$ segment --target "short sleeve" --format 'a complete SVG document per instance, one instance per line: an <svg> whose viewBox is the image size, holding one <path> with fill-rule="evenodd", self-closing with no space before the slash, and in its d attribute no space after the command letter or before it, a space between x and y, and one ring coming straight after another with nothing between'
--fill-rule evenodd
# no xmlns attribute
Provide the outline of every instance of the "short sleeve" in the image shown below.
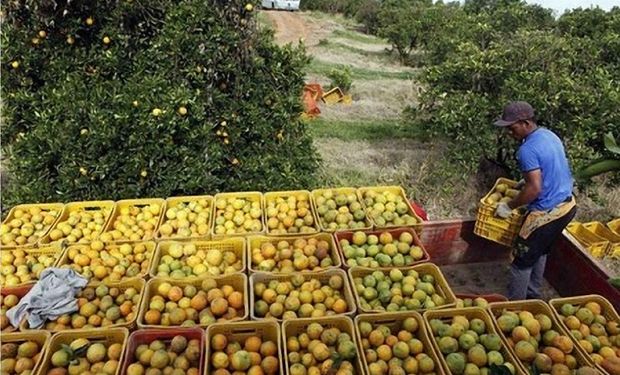
<svg viewBox="0 0 620 375"><path fill-rule="evenodd" d="M539 160L535 152L531 148L525 147L521 147L518 151L517 157L519 165L521 172L529 172L541 168Z"/></svg>

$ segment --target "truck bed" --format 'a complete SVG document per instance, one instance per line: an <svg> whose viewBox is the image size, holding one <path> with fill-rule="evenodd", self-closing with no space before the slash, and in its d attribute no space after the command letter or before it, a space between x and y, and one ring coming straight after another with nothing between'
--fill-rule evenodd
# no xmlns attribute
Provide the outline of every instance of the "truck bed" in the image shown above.
<svg viewBox="0 0 620 375"><path fill-rule="evenodd" d="M480 237L473 233L475 220L470 219L425 222L421 239L433 262L442 269L456 293L486 294L493 293L505 294L508 280L507 268L510 262L511 249ZM562 235L553 248L548 258L545 271L546 284L543 292L546 300L559 296L570 296L590 294L599 294L607 299L620 311L620 291L608 283L609 271L598 266L592 258L579 249L577 244L569 237Z"/></svg>

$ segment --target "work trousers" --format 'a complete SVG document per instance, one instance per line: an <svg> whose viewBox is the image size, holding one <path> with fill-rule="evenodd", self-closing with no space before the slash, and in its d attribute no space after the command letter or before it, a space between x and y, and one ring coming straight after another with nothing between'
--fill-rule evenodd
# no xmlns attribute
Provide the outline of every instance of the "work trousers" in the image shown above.
<svg viewBox="0 0 620 375"><path fill-rule="evenodd" d="M509 300L517 300L541 298L541 289L544 279L544 273L547 257L563 230L574 217L576 213L576 207L573 207L566 215L540 227L530 234L526 240L518 236L515 248L515 257L510 267L510 279L507 296Z"/></svg>

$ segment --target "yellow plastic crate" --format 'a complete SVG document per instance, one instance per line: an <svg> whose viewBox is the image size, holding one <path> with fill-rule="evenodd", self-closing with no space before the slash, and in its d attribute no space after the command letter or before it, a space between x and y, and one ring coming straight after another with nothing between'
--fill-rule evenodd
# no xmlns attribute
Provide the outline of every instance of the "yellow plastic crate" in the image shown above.
<svg viewBox="0 0 620 375"><path fill-rule="evenodd" d="M211 347L211 340L214 335L221 334L227 337L227 343L236 342L243 346L247 338L254 336L261 338L262 342L271 341L276 345L277 349L276 355L279 365L279 374L285 374L284 369L284 360L282 356L282 344L280 340L281 331L280 326L276 321L246 321L244 322L231 322L215 323L209 326L206 330L206 347L205 374L210 374L214 372L211 362L211 358L214 351Z"/></svg>
<svg viewBox="0 0 620 375"><path fill-rule="evenodd" d="M220 239L232 236L246 236L254 234L261 234L265 232L264 212L263 201L263 196L261 192L233 192L229 193L220 193L215 195L214 200L214 206L211 230L212 236L215 239ZM230 199L233 198L242 198L250 201L251 202L260 202L261 217L258 219L261 224L261 229L258 231L250 231L243 233L216 233L216 229L218 217L221 216L217 206L218 199Z"/></svg>
<svg viewBox="0 0 620 375"><path fill-rule="evenodd" d="M191 244L195 245L197 250L203 250L207 252L214 251L224 252L227 251L233 252L237 258L241 260L242 264L242 268L234 273L245 273L247 264L246 241L242 238L226 238L222 240L200 241L191 241L175 242L184 245ZM157 270L163 256L169 254L168 250L175 241L163 241L158 243L149 272L150 277L158 277ZM185 264L184 260L188 257L184 255L180 260L184 266ZM219 275L210 275L213 276L221 276Z"/></svg>
<svg viewBox="0 0 620 375"><path fill-rule="evenodd" d="M69 345L73 340L81 338L87 339L92 343L98 342L102 343L107 347L118 342L122 346L122 350L116 370L112 375L120 375L121 367L124 357L124 353L127 342L129 331L125 328L113 328L105 330L96 330L86 329L66 331L62 331L57 333L52 336L47 350L35 375L45 375L52 368L51 359L53 354L62 348L62 345Z"/></svg>
<svg viewBox="0 0 620 375"><path fill-rule="evenodd" d="M410 270L414 270L420 274L428 274L432 275L435 281L435 288L438 294L446 300L444 305L434 307L434 309L440 309L451 308L456 305L456 297L449 285L445 277L439 268L434 263L423 263L409 267L399 268L404 275ZM389 271L384 269L378 269L359 267L353 267L348 270L349 279L358 309L362 313L384 313L385 311L378 309L367 309L362 307L360 297L355 285L355 279L359 277L362 278L376 271L380 271L389 277ZM425 310L423 309L419 309L418 312Z"/></svg>
<svg viewBox="0 0 620 375"><path fill-rule="evenodd" d="M165 200L158 198L145 198L143 199L132 199L117 201L114 207L114 209L107 223L103 232L100 237L101 240L107 242L119 242L117 243L136 241L125 237L122 234L120 237L109 240L103 236L114 231L116 222L120 215L121 210L136 207L141 208L150 205L159 205L159 212L155 215L157 222L152 229L152 234L146 234L139 240L144 241L152 240L161 222L165 206Z"/></svg>
<svg viewBox="0 0 620 375"><path fill-rule="evenodd" d="M620 235L620 218L617 218L607 223L607 227L613 232L618 235Z"/></svg>
<svg viewBox="0 0 620 375"><path fill-rule="evenodd" d="M95 201L73 202L66 204L62 213L48 233L40 239L39 244L40 245L64 241L66 241L67 235L63 235L60 239L53 241L50 236L50 232L58 228L59 224L66 222L71 213L79 211L86 211L90 213L94 213L99 211L102 212L105 210L108 212L104 215L104 221L102 229L99 234L103 231L109 219L114 207L114 202L110 200L111 201ZM91 241L84 240L78 243L87 243Z"/></svg>
<svg viewBox="0 0 620 375"><path fill-rule="evenodd" d="M201 196L191 196L171 197L167 198L160 224L154 237L160 240L174 240L197 239L209 239L211 232L211 224L214 213L213 197L209 195L203 195ZM203 200L207 201L209 216L206 224L206 231L204 235L200 234L192 236L181 236L174 232L170 235L165 235L161 233L161 227L169 221L166 215L168 210L175 207L180 204L189 204L197 202Z"/></svg>
<svg viewBox="0 0 620 375"><path fill-rule="evenodd" d="M446 375L441 365L438 354L434 352L430 334L420 313L413 311L400 311L398 312L390 312L378 314L361 314L355 317L355 332L357 341L360 348L360 354L364 352L362 344L362 337L360 331L360 323L367 322L371 324L374 329L380 326L387 326L390 330L392 335L396 336L402 328L403 322L409 318L414 318L418 323L418 329L414 337L422 342L423 346L423 353L429 356L435 364L434 373L438 375ZM361 358L365 373L369 374L369 364L365 355L361 354ZM415 355L411 354L412 358Z"/></svg>
<svg viewBox="0 0 620 375"><path fill-rule="evenodd" d="M206 278L189 278L182 280L175 280L167 278L158 278L156 277L148 281L146 285L144 294L142 298L142 305L139 312L137 324L140 329L158 328L160 329L179 328L179 326L150 325L145 322L144 317L149 308L151 296L155 295L159 286L163 283L169 283L173 286L178 286L182 288L188 285L192 285L198 288ZM248 296L248 277L244 274L238 273L229 275L217 277L211 277L209 278L215 280L218 288L227 285L232 286L234 290L243 293L244 302L243 315L227 321L229 322L245 320L249 317ZM205 328L209 325L199 324L195 325L200 327Z"/></svg>
<svg viewBox="0 0 620 375"><path fill-rule="evenodd" d="M481 220L477 220L474 227L474 234L486 239L500 244L505 246L512 247L518 235L520 229L512 230L508 230L496 227L490 224L485 223Z"/></svg>
<svg viewBox="0 0 620 375"><path fill-rule="evenodd" d="M148 271L153 263L153 257L154 257L157 244L152 241L140 241L131 243L132 247L138 244L143 244L146 248L146 258L148 259L149 267L146 271L142 271L134 277L123 277L120 281L130 280L136 278L142 279L147 277L149 272ZM67 248L62 254L60 258L57 263L57 267L69 268L74 263L69 257L69 250L74 249L90 248L90 245L74 245ZM104 249L110 249L117 248L121 246L121 244L113 243L106 243ZM100 281L90 278L88 283L99 283ZM85 277L87 276L81 275Z"/></svg>
<svg viewBox="0 0 620 375"><path fill-rule="evenodd" d="M603 224L599 222L589 222L582 225L591 232L608 241L612 244L620 244L620 235L616 234Z"/></svg>
<svg viewBox="0 0 620 375"><path fill-rule="evenodd" d="M476 318L484 321L486 328L486 333L490 333L499 334L493 323L490 314L484 309L477 307L471 307L467 308L454 308L442 310L429 310L424 312L423 316L435 353L437 353L441 364L446 374L452 375L447 363L432 332L430 321L434 319L439 319L446 322L451 321L453 317L458 315L466 317L469 320ZM506 344L502 340L500 352L505 361L511 363L515 369L515 375L526 375L529 373L523 370L512 353L508 349Z"/></svg>
<svg viewBox="0 0 620 375"><path fill-rule="evenodd" d="M576 222L570 222L566 228L567 232L582 246L593 256L597 258L602 258L607 255L610 249L610 244L607 240L588 230L583 224Z"/></svg>
<svg viewBox="0 0 620 375"><path fill-rule="evenodd" d="M49 267L57 267L63 252L63 250L59 244L53 244L38 248L33 247L27 248L17 248L2 250L3 253L7 253L24 252L25 254L34 256L47 255L53 256L55 258L54 262ZM3 281L1 285L4 288L11 287L9 288L20 287L26 285L31 285L36 283L38 279L35 275L31 273L32 280L24 282L19 283L14 285L6 285Z"/></svg>
<svg viewBox="0 0 620 375"><path fill-rule="evenodd" d="M610 250L607 255L614 259L619 259L620 261L620 244L615 244L613 245L612 245Z"/></svg>
<svg viewBox="0 0 620 375"><path fill-rule="evenodd" d="M318 205L316 201L318 197L324 194L325 192L330 191L333 193L333 197L339 194L354 195L364 211L364 207L363 202L360 202L357 193L357 189L349 187L344 187L342 188L338 188L316 189L311 192L312 196L312 203L314 212L316 212L317 218L320 228L322 232L328 232L356 230L372 230L372 224L366 214L364 220L365 225L361 228L348 228L350 227L335 230L329 229L327 225L319 215Z"/></svg>
<svg viewBox="0 0 620 375"><path fill-rule="evenodd" d="M58 220L62 213L65 205L62 203L44 203L40 204L25 204L14 206L10 211L2 223L2 225L8 224L15 218L16 212L20 210L27 211L34 207L46 212L57 211L53 221L40 230L35 232L37 238L34 242L21 245L7 246L2 245L2 249L17 248L25 248L34 246L49 232Z"/></svg>
<svg viewBox="0 0 620 375"><path fill-rule="evenodd" d="M572 332L566 325L560 310L563 304L570 304L576 307L580 307L584 305L588 302L595 302L599 304L601 308L601 314L608 322L612 322L620 323L620 316L611 303L603 296L593 294L591 295L587 295L550 299L549 304L553 310L557 321L564 329L568 333ZM573 342L587 355L587 352L575 338L571 334L571 338L573 338ZM608 373L602 366L596 365L597 369L606 375L614 375Z"/></svg>
<svg viewBox="0 0 620 375"><path fill-rule="evenodd" d="M550 318L552 325L551 329L566 337L571 337L568 330L559 322L555 312L548 304L541 300L529 300L525 301L515 301L497 302L491 303L488 307L494 326L496 330L502 339L503 343L510 352L521 367L522 370L527 374L530 364L524 362L519 359L514 350L509 344L506 334L502 331L497 320L501 316L504 311L511 311L517 313L521 311L528 311L534 315L543 314ZM570 354L575 357L578 367L587 366L594 367L594 363L582 347L575 342L572 352L565 354Z"/></svg>
<svg viewBox="0 0 620 375"><path fill-rule="evenodd" d="M269 242L275 245L281 241L286 241L290 244L297 240L302 239L306 240L311 239L323 240L328 242L330 246L328 254L332 260L333 264L331 267L323 268L320 270L336 268L340 268L342 264L341 260L338 254L337 247L333 236L327 233L319 233L317 234L312 234L303 236L291 237L280 237L252 236L248 237L247 255L248 263L248 267L250 274L258 272L283 273L280 271L265 271L258 269L259 265L254 261L253 250L261 247L262 244ZM300 270L300 272L307 272L316 271L318 270Z"/></svg>
<svg viewBox="0 0 620 375"><path fill-rule="evenodd" d="M318 218L312 204L312 199L310 191L306 190L298 190L294 191L288 191L268 192L263 194L264 204L263 202L264 212L264 219L266 234L273 236L287 236L304 235L319 232L320 228L318 222ZM279 234L281 233L276 233L268 227L267 207L269 203L281 198L285 199L293 195L297 196L301 195L307 199L309 205L308 209L313 219L313 225L309 226L313 228L313 230L308 232L287 233Z"/></svg>
<svg viewBox="0 0 620 375"><path fill-rule="evenodd" d="M313 280L318 280L323 285L328 285L329 279L333 276L339 276L343 279L342 293L342 298L347 302L347 311L339 315L343 315L354 316L356 311L356 306L355 299L349 281L345 272L341 269L330 269L323 271L299 273L300 274L277 274L260 272L254 273L250 276L250 313L251 319L256 320L266 319L256 315L255 310L255 304L257 296L255 296L254 287L257 283L263 283L268 284L271 280L276 280L284 282L292 280L296 275L303 275L304 281ZM270 318L279 322L283 321L283 319Z"/></svg>
<svg viewBox="0 0 620 375"><path fill-rule="evenodd" d="M290 375L290 368L288 348L286 344L289 337L297 336L307 331L308 326L312 323L319 323L324 329L335 328L339 329L343 333L347 333L355 345L357 350L357 354L355 359L351 361L356 375L364 374L362 360L363 353L360 349L361 345L357 339L355 327L351 318L344 316L326 316L328 317L308 318L303 318L291 320L285 320L282 325L282 332L283 354L285 365L285 374Z"/></svg>
<svg viewBox="0 0 620 375"><path fill-rule="evenodd" d="M132 318L128 320L124 323L120 323L88 329L90 331L108 330L114 328L125 328L132 330L136 328L136 324L144 296L145 292L146 281L143 279L135 278L119 282L107 282L104 284L110 288L117 288L122 292L130 288L135 288L139 296L138 302L135 307ZM20 323L20 330L26 332L33 332L37 330L31 330L28 325L27 319L26 319ZM60 331L56 330L52 331L53 332L77 331L79 329L72 329L71 326L67 326ZM86 285L89 287L95 288L102 283L90 283Z"/></svg>
<svg viewBox="0 0 620 375"><path fill-rule="evenodd" d="M2 333L2 344L13 343L20 344L27 341L33 341L37 343L40 349L38 359L35 363L30 373L35 374L40 366L41 366L42 360L45 356L48 349L49 343L52 335L48 332L39 330L34 330L29 332L11 333Z"/></svg>
<svg viewBox="0 0 620 375"><path fill-rule="evenodd" d="M330 104L334 104L339 102L343 99L344 95L342 91L339 87L335 87L322 95L322 99L325 103Z"/></svg>
<svg viewBox="0 0 620 375"><path fill-rule="evenodd" d="M519 232L525 216L522 214L520 209L513 210L512 216L506 219L495 217L495 213L496 205L487 203L486 200L495 190L499 184L505 184L512 188L519 184L515 181L504 178L499 178L496 182L493 187L484 197L480 199L479 206L477 213L474 233L479 236L501 244L507 246L512 246Z"/></svg>
<svg viewBox="0 0 620 375"><path fill-rule="evenodd" d="M357 189L357 194L359 200L365 208L370 221L375 229L391 228L394 227L411 226L409 225L400 225L388 224L380 227L368 214L370 207L366 207L364 199L366 192L373 191L380 194L386 191L401 197L406 204L408 209L407 214L415 218L417 222L415 225L411 225L416 231L420 235L422 231L422 224L423 220L415 213L407 196L404 189L400 186L369 186L365 187L361 187Z"/></svg>

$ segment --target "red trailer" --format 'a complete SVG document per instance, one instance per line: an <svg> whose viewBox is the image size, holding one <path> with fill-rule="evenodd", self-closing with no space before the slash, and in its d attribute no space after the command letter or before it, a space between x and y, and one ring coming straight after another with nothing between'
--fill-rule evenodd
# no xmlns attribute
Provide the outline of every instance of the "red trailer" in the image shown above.
<svg viewBox="0 0 620 375"><path fill-rule="evenodd" d="M466 266L480 268L482 273L497 273L497 269L508 265L511 260L511 249L480 237L473 233L475 219L466 220L448 220L424 222L424 227L421 240L430 256L432 262L444 269L462 268ZM598 294L604 296L614 305L616 309L620 311L620 291L609 284L607 280L614 275L609 271L600 266L595 260L581 250L576 242L571 238L563 235L553 249L547 261L545 273L545 278L556 294L560 296L569 296L589 294ZM479 294L502 293L502 289L498 290L498 285L487 285L479 289ZM451 285L456 293L471 293L471 290L459 290L458 286ZM450 283L450 276L446 275Z"/></svg>

